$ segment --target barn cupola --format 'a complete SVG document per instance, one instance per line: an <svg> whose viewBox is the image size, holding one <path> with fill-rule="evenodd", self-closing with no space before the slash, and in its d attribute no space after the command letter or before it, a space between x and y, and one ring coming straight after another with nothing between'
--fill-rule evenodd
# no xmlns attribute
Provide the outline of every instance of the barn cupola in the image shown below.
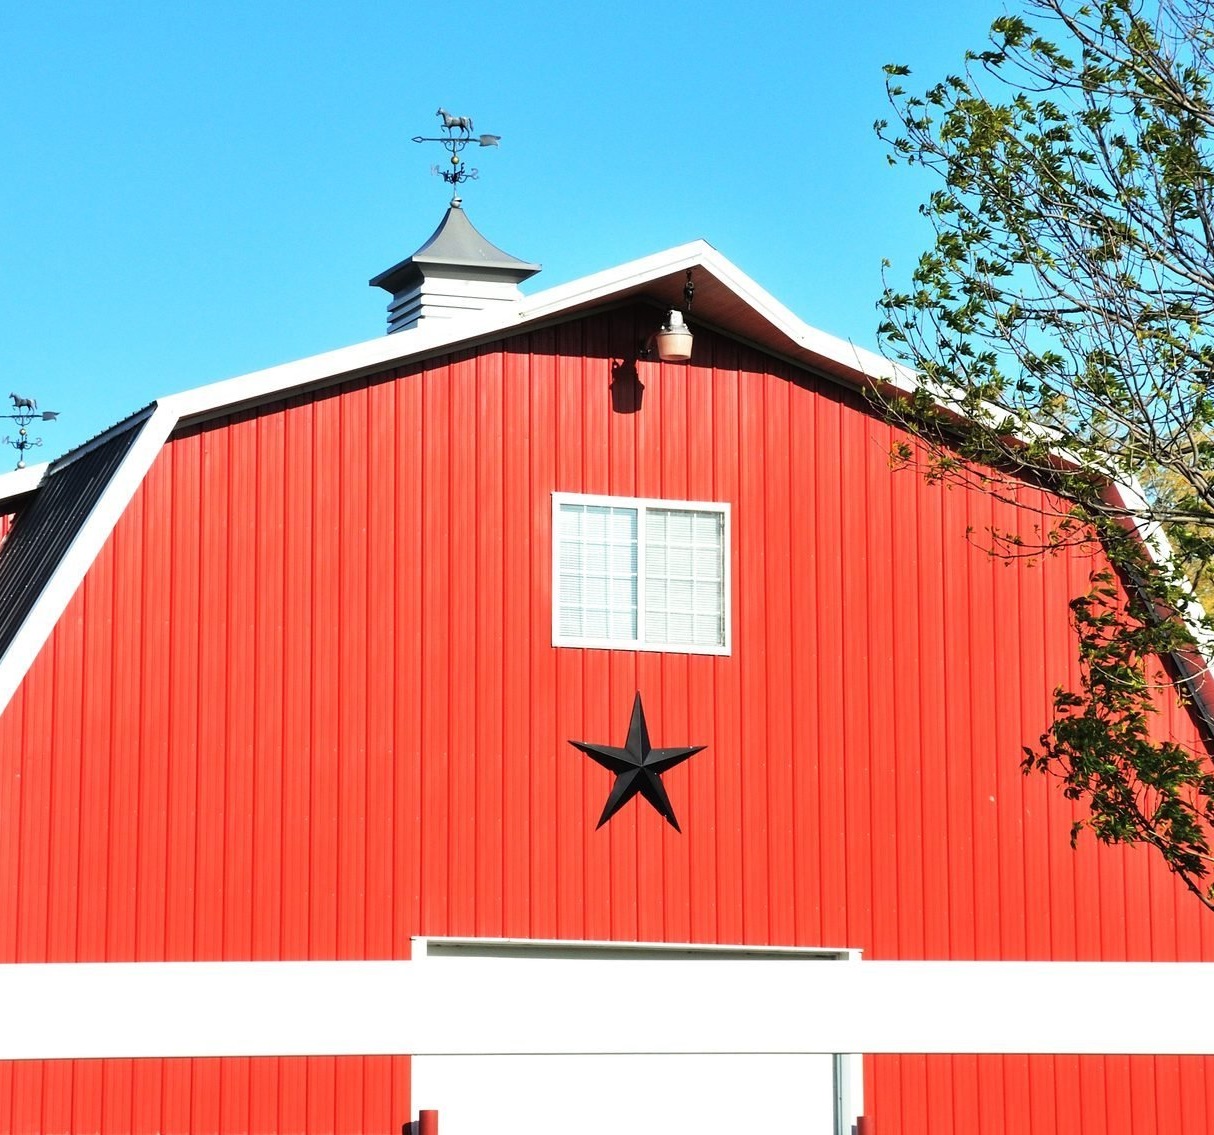
<svg viewBox="0 0 1214 1135"><path fill-rule="evenodd" d="M470 145L496 149L502 136L495 134L474 135L472 117L452 114L441 106L435 114L441 121L439 137L414 136L414 143L440 143L449 154L449 170L439 171L453 193L448 210L438 228L414 254L371 279L369 284L384 289L393 296L388 306L388 333L414 328L424 320L451 319L515 304L523 297L518 285L541 270L539 265L518 260L493 245L479 233L464 214L458 188L468 179L477 177L480 171L466 167L460 154Z"/></svg>
<svg viewBox="0 0 1214 1135"><path fill-rule="evenodd" d="M388 309L388 333L409 329L428 319L451 319L517 302L523 297L518 285L541 270L540 265L519 260L491 244L469 221L458 197L454 197L440 225L426 242L409 257L368 281L392 294Z"/></svg>

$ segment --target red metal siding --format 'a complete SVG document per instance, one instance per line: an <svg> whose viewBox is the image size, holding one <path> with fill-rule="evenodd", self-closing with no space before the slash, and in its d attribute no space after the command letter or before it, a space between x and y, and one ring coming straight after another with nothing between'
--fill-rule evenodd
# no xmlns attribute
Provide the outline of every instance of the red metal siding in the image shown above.
<svg viewBox="0 0 1214 1135"><path fill-rule="evenodd" d="M861 947L872 958L1211 959L1210 917L1145 855L1067 843L1071 808L1044 780L1019 775L1018 748L1044 728L1052 686L1074 674L1066 600L1083 589L1091 563L1072 550L1033 565L990 558L981 537L988 527L1030 530L1045 499L1026 487L1021 510L888 468L893 434L853 395L725 339L701 332L694 366L638 365L645 392L639 413L612 412L612 371L632 356L652 313L622 309L186 432L165 447L0 724L0 961L406 957L411 934L740 942ZM551 495L554 490L731 502L734 652L726 658L551 647ZM385 1060L68 1062L0 1065L0 1130L386 1131L409 1119L407 1060ZM1210 1061L994 1057L884 1057L867 1061L869 1108L877 1132L1210 1130ZM655 743L710 746L666 778L684 836L635 804L595 832L610 778L565 743L621 737L635 689L642 690ZM1191 737L1191 723L1170 707L1165 726Z"/></svg>

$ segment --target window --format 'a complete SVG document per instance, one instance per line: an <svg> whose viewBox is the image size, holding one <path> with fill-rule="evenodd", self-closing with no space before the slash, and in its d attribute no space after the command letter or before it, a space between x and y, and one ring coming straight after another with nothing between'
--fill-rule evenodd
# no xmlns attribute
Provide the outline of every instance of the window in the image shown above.
<svg viewBox="0 0 1214 1135"><path fill-rule="evenodd" d="M729 510L727 504L584 496L558 493L553 495L554 571L553 641L554 645L719 654L729 654Z"/></svg>

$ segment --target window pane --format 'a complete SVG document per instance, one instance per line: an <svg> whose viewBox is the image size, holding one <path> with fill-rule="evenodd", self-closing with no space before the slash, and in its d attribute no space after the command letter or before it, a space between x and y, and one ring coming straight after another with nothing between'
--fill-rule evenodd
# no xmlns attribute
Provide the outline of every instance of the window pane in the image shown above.
<svg viewBox="0 0 1214 1135"><path fill-rule="evenodd" d="M635 542L628 544L616 545L612 547L610 555L610 569L613 574L635 576L637 565L637 547Z"/></svg>
<svg viewBox="0 0 1214 1135"><path fill-rule="evenodd" d="M693 643L692 630L692 615L675 612L668 615L668 633L665 641L671 644L686 645Z"/></svg>
<svg viewBox="0 0 1214 1135"><path fill-rule="evenodd" d="M692 531L694 540L698 543L719 545L722 522L722 517L720 513L697 512L692 515Z"/></svg>
<svg viewBox="0 0 1214 1135"><path fill-rule="evenodd" d="M637 533L637 513L635 509L623 509L617 508L611 510L611 539L618 543L628 543L635 544Z"/></svg>
<svg viewBox="0 0 1214 1135"><path fill-rule="evenodd" d="M571 539L564 539L560 547L560 567L562 572L580 570L582 562L582 550L580 544Z"/></svg>
<svg viewBox="0 0 1214 1135"><path fill-rule="evenodd" d="M697 615L694 619L694 644L699 645L708 645L723 641L723 627L720 620L714 616Z"/></svg>
<svg viewBox="0 0 1214 1135"><path fill-rule="evenodd" d="M607 518L610 510L602 506L580 506L583 510L582 514L583 518L581 535L583 540L600 542L605 539L607 532Z"/></svg>
<svg viewBox="0 0 1214 1135"><path fill-rule="evenodd" d="M666 520L666 537L669 542L689 543L691 539L692 533L692 513L667 511L664 515Z"/></svg>
<svg viewBox="0 0 1214 1135"><path fill-rule="evenodd" d="M562 606L576 607L582 605L582 578L577 575L562 575L559 591L560 602Z"/></svg>
<svg viewBox="0 0 1214 1135"><path fill-rule="evenodd" d="M612 640L621 640L635 643L637 636L636 625L637 615L635 609L630 612L623 612L615 611L610 614L609 621L608 638Z"/></svg>
<svg viewBox="0 0 1214 1135"><path fill-rule="evenodd" d="M667 617L664 612L651 610L647 610L646 621L646 642L658 644L669 642L667 623Z"/></svg>
<svg viewBox="0 0 1214 1135"><path fill-rule="evenodd" d="M667 550L666 571L670 577L692 578L692 551L690 547L685 545L670 545Z"/></svg>
<svg viewBox="0 0 1214 1135"><path fill-rule="evenodd" d="M606 608L607 604L607 579L601 576L586 577L583 581L583 601L587 607Z"/></svg>
<svg viewBox="0 0 1214 1135"><path fill-rule="evenodd" d="M583 624L581 633L583 637L590 638L603 639L607 637L608 622L607 611L601 609L585 609L583 616Z"/></svg>
<svg viewBox="0 0 1214 1135"><path fill-rule="evenodd" d="M635 612L637 601L637 580L633 578L616 578L611 581L611 606L614 610Z"/></svg>
<svg viewBox="0 0 1214 1135"><path fill-rule="evenodd" d="M672 578L669 582L667 588L667 605L669 610L690 612L692 608L693 591L691 580Z"/></svg>
<svg viewBox="0 0 1214 1135"><path fill-rule="evenodd" d="M649 508L646 512L645 526L646 542L646 641L651 644L717 646L724 645L724 617L723 556L724 521L722 513L706 510Z"/></svg>
<svg viewBox="0 0 1214 1135"><path fill-rule="evenodd" d="M558 591L560 606L558 624L559 634L587 640L635 641L637 632L637 537L638 515L636 508L570 503L562 503L559 510Z"/></svg>
<svg viewBox="0 0 1214 1135"><path fill-rule="evenodd" d="M567 607L561 606L559 614L559 626L561 635L569 637L582 637L582 610L580 606L574 607Z"/></svg>

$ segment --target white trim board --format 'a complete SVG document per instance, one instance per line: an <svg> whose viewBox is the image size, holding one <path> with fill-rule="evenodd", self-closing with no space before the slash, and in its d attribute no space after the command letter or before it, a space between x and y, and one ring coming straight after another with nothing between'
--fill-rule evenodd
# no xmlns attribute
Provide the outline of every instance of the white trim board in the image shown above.
<svg viewBox="0 0 1214 1135"><path fill-rule="evenodd" d="M426 957L421 951L412 962L303 962L28 964L0 966L0 1059L255 1055L785 1052L1214 1054L1214 1033L1201 1013L1168 1012L1208 986L1212 966L1200 963L1112 963L827 961L817 957L654 958Z"/></svg>

